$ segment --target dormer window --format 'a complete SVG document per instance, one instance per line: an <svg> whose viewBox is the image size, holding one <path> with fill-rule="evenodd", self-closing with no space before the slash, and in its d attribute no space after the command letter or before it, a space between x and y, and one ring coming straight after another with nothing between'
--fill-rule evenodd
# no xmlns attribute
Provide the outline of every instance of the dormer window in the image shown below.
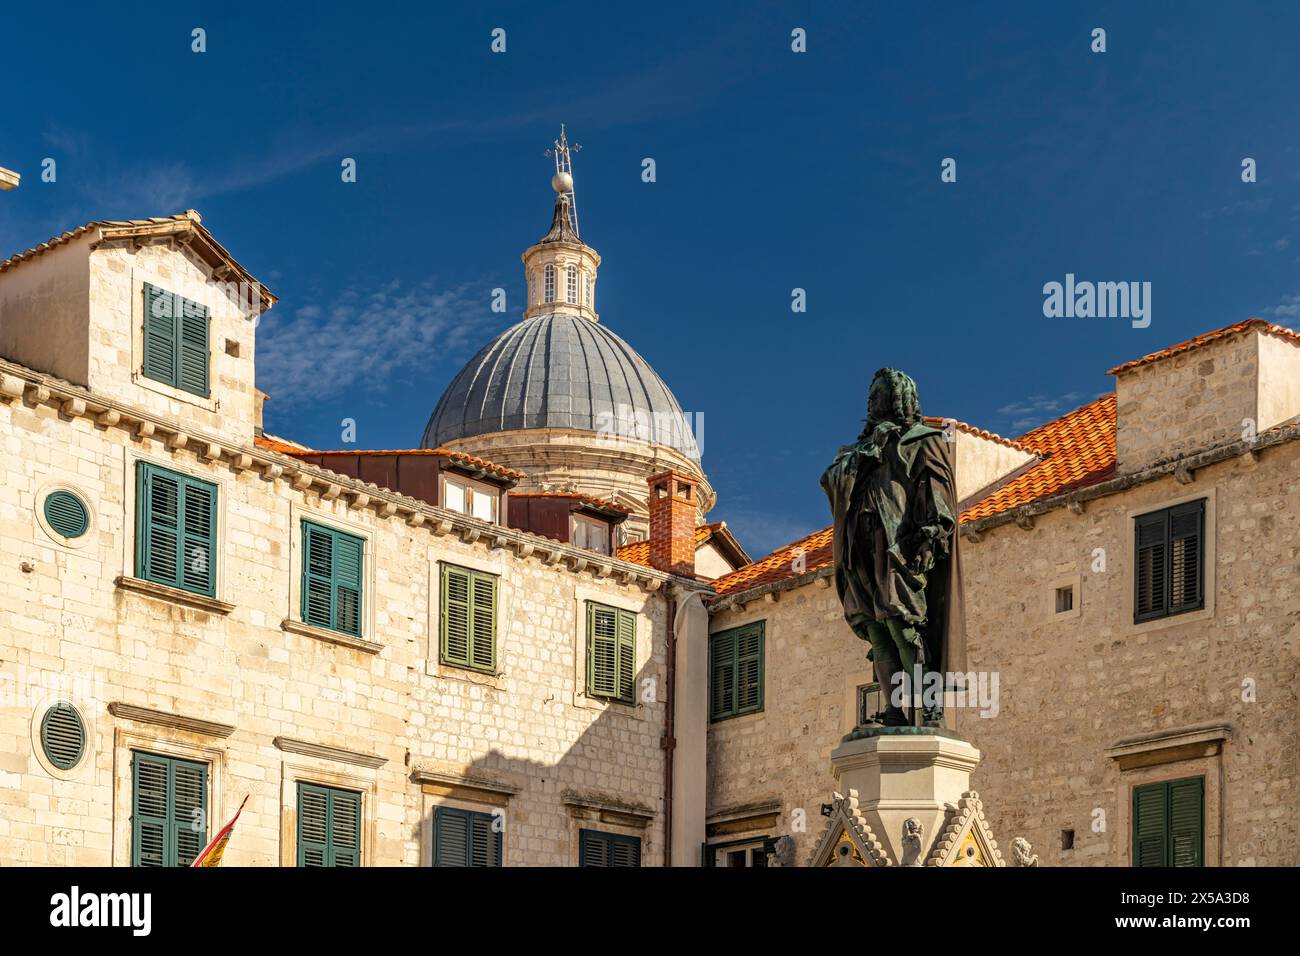
<svg viewBox="0 0 1300 956"><path fill-rule="evenodd" d="M500 491L492 485L465 477L447 474L443 476L441 502L443 507L448 510L494 523L498 522Z"/></svg>
<svg viewBox="0 0 1300 956"><path fill-rule="evenodd" d="M142 373L145 377L204 398L209 397L209 337L210 315L206 306L145 282L144 286L143 357Z"/></svg>
<svg viewBox="0 0 1300 956"><path fill-rule="evenodd" d="M578 275L576 266L570 264L567 268L567 275L566 292L567 302L571 304L577 304L578 298Z"/></svg>
<svg viewBox="0 0 1300 956"><path fill-rule="evenodd" d="M575 513L571 517L571 543L578 547L586 548L601 554L610 554L610 529L608 523L588 516Z"/></svg>
<svg viewBox="0 0 1300 956"><path fill-rule="evenodd" d="M550 303L555 301L556 291L556 281L555 268L553 264L546 264L544 272L544 302Z"/></svg>

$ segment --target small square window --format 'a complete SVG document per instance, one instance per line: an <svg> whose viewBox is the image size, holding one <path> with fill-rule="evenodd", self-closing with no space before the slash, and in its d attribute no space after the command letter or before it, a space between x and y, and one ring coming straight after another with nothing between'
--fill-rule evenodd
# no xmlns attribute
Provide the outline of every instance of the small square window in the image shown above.
<svg viewBox="0 0 1300 956"><path fill-rule="evenodd" d="M1056 587L1055 594L1055 610L1058 615L1073 610L1074 606L1074 591L1073 586Z"/></svg>
<svg viewBox="0 0 1300 956"><path fill-rule="evenodd" d="M1072 829L1063 829L1060 833L1060 845L1063 852L1074 849L1075 831Z"/></svg>

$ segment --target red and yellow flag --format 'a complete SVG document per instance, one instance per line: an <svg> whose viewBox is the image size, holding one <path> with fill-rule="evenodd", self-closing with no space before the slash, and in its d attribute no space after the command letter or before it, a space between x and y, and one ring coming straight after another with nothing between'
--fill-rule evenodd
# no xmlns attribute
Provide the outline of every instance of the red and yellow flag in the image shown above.
<svg viewBox="0 0 1300 956"><path fill-rule="evenodd" d="M246 795L234 817L213 839L194 860L192 864L193 867L217 867L221 865L222 858L235 824L249 797Z"/></svg>

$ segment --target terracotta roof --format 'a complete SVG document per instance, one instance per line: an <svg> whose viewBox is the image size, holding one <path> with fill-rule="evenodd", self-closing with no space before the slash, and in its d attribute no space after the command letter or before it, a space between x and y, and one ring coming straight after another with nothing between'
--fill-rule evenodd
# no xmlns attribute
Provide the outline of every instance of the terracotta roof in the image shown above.
<svg viewBox="0 0 1300 956"><path fill-rule="evenodd" d="M1008 439L990 431L955 419L925 416L924 421L932 427L943 429L949 422L957 429L989 441L1029 453L1034 453L1033 449L1026 446L1015 440Z"/></svg>
<svg viewBox="0 0 1300 956"><path fill-rule="evenodd" d="M286 439L264 433L263 435L255 437L255 445L260 448L284 454L302 453L312 451L307 447Z"/></svg>
<svg viewBox="0 0 1300 956"><path fill-rule="evenodd" d="M616 551L616 555L619 559L649 567L650 545L648 539L621 546ZM697 526L695 530L695 542L697 550L701 547L719 530L725 526L725 522L717 522Z"/></svg>
<svg viewBox="0 0 1300 956"><path fill-rule="evenodd" d="M404 449L382 450L361 449L343 450L316 450L273 436L263 436L255 439L256 446L291 456L373 456L386 455L415 456L426 455L443 457L470 465L476 468L516 480L524 478L525 474L478 457L444 448L432 449Z"/></svg>
<svg viewBox="0 0 1300 956"><path fill-rule="evenodd" d="M798 556L796 551L802 547L804 572L812 572L832 563L832 527L827 527L789 544L755 562L717 579L713 583L714 590L719 596L742 591L795 576L794 563Z"/></svg>
<svg viewBox="0 0 1300 956"><path fill-rule="evenodd" d="M630 515L630 509L611 501L592 496L579 493L539 492L510 492L510 498L550 498L578 500L602 509Z"/></svg>
<svg viewBox="0 0 1300 956"><path fill-rule="evenodd" d="M170 236L185 237L189 247L214 269L221 269L233 274L236 279L247 283L258 290L263 312L276 303L276 297L244 269L201 223L201 216L197 211L190 209L176 215L135 220L105 220L93 221L57 236L32 248L16 254L0 262L0 273L44 254L59 246L72 242L89 232L99 231L101 240L120 238Z"/></svg>
<svg viewBox="0 0 1300 956"><path fill-rule="evenodd" d="M1116 461L1116 395L1111 393L1021 436L1018 441L1041 455L1043 459L963 512L960 519L965 522L1007 511L1038 499L1059 494L1102 481L1114 472Z"/></svg>
<svg viewBox="0 0 1300 956"><path fill-rule="evenodd" d="M1252 318L1210 332L1204 333L1186 341L1111 368L1107 374L1114 375L1175 356L1252 329L1259 329L1265 333L1282 338L1300 346L1300 335L1288 328L1272 323L1260 318Z"/></svg>

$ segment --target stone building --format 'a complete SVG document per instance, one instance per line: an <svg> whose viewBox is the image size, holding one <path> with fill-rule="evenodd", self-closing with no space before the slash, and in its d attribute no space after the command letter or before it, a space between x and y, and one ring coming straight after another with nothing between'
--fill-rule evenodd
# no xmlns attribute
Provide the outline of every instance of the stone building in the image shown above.
<svg viewBox="0 0 1300 956"><path fill-rule="evenodd" d="M767 865L776 838L789 835L805 860L832 788L829 753L875 704L865 649L844 624L830 577L829 528L753 561L722 521L706 522L715 503L689 419L653 368L601 321L594 304L599 255L580 238L565 145L558 143L552 228L523 254L528 303L521 321L488 344L447 387L417 449L315 449L263 432L254 372L256 319L275 302L191 212L156 219L89 223L0 264L0 772L0 864L183 865L244 804L226 859L233 865ZM998 832L1027 835L1046 864L1160 862L1297 863L1288 795L1296 781L1297 454L1300 336L1254 319L1115 368L1116 392L1014 440L945 419L957 452L970 660L948 714L984 758L974 777Z"/></svg>
<svg viewBox="0 0 1300 956"><path fill-rule="evenodd" d="M1011 442L955 422L947 423L956 443L968 659L948 696L948 722L983 753L971 783L985 799L995 831L1026 836L1045 865L1297 865L1300 842L1290 798L1297 784L1297 709L1300 523L1300 335L1253 318L1112 368L1116 390ZM789 833L805 858L820 827L809 825L833 788L829 753L862 714L877 709L876 689L861 644L844 623L832 579L830 528L825 528L715 582L710 607L713 636L748 629L762 642L764 684L753 712L711 723L709 747L709 840L734 844Z"/></svg>

